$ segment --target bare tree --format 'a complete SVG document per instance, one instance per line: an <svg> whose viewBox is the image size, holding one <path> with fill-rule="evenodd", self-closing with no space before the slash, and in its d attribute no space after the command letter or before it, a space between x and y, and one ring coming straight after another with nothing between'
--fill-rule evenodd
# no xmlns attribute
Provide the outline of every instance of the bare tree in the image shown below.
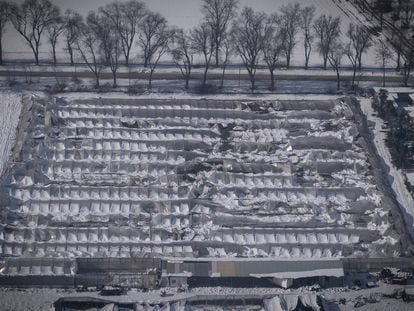
<svg viewBox="0 0 414 311"><path fill-rule="evenodd" d="M393 2L393 6L392 25L395 31L392 32L392 37L390 41L396 53L396 71L400 71L403 55L405 42L409 39L412 33L411 29L412 23L414 16L414 2L411 0L398 0Z"/></svg>
<svg viewBox="0 0 414 311"><path fill-rule="evenodd" d="M393 36L394 37L391 41L391 44L396 52L396 67L395 69L398 73L401 69L401 56L403 48L402 41L404 40L399 36L394 36L394 33Z"/></svg>
<svg viewBox="0 0 414 311"><path fill-rule="evenodd" d="M111 40L110 41L111 36L111 32L115 30L110 19L105 15L98 12L90 11L86 19L87 26L89 27L101 44L101 48L103 52L105 63L105 65L110 66L110 61L112 51Z"/></svg>
<svg viewBox="0 0 414 311"><path fill-rule="evenodd" d="M3 64L3 56L2 39L5 29L6 24L8 23L11 17L11 14L13 10L13 7L9 2L1 0L3 1L0 1L0 64Z"/></svg>
<svg viewBox="0 0 414 311"><path fill-rule="evenodd" d="M402 29L406 29L410 28L411 22L413 20L414 14L414 2L410 0L402 0L401 3L401 11L402 15L401 22L401 27Z"/></svg>
<svg viewBox="0 0 414 311"><path fill-rule="evenodd" d="M206 84L208 71L213 55L215 51L215 46L214 39L212 36L211 30L208 24L203 23L193 29L191 33L191 36L195 51L202 54L204 59L204 65L205 65L202 83L203 88Z"/></svg>
<svg viewBox="0 0 414 311"><path fill-rule="evenodd" d="M54 20L54 21L47 26L47 38L50 44L51 44L52 50L53 64L55 65L57 64L56 51L56 47L59 36L63 33L65 24L64 25L63 20L61 16L59 14Z"/></svg>
<svg viewBox="0 0 414 311"><path fill-rule="evenodd" d="M372 42L371 35L363 26L359 25L355 25L351 23L348 28L347 35L350 40L351 46L353 48L354 52L358 65L358 70L361 70L362 66L362 55L367 52L368 49L372 46Z"/></svg>
<svg viewBox="0 0 414 311"><path fill-rule="evenodd" d="M113 87L117 87L117 71L119 67L119 62L120 56L122 52L121 42L122 40L119 34L119 30L118 25L115 24L116 19L113 18L104 8L100 7L97 13L91 11L88 15L86 21L89 28L95 36L99 43L104 56L105 65L109 67L112 73L113 79Z"/></svg>
<svg viewBox="0 0 414 311"><path fill-rule="evenodd" d="M318 45L318 52L322 55L323 59L323 67L326 71L327 65L328 57L333 47L335 47L338 39L341 33L340 26L341 22L340 17L333 18L332 16L321 15L314 23L314 28L319 40Z"/></svg>
<svg viewBox="0 0 414 311"><path fill-rule="evenodd" d="M120 37L119 39L118 33L114 28L110 33L109 39L108 46L110 50L109 62L109 66L113 76L113 87L116 88L117 86L117 71L119 67L119 61L121 53L122 53L121 48Z"/></svg>
<svg viewBox="0 0 414 311"><path fill-rule="evenodd" d="M340 90L340 67L342 60L344 53L345 55L344 49L341 43L336 42L329 50L328 57L329 62L332 67L336 72L337 78L337 90Z"/></svg>
<svg viewBox="0 0 414 311"><path fill-rule="evenodd" d="M166 19L160 14L152 12L148 12L142 22L140 26L141 33L139 34L139 38L138 45L142 48L143 52L144 63L144 67L147 67L151 59L154 55L154 51L157 47L153 43L158 40L157 37L159 36L160 30L165 28L167 23Z"/></svg>
<svg viewBox="0 0 414 311"><path fill-rule="evenodd" d="M124 55L125 59L125 64L128 65L129 63L130 54L136 35L139 30L139 26L147 11L144 3L135 0L131 0L126 2L114 2L109 4L104 7L100 8L100 11L109 18L110 18L113 24L119 35L122 51Z"/></svg>
<svg viewBox="0 0 414 311"><path fill-rule="evenodd" d="M142 32L139 37L139 42L141 47L144 52L144 66L150 68L149 81L148 87L151 89L152 85L152 79L153 73L160 59L168 50L169 44L172 39L174 35L172 31L168 29L166 20L163 16L158 13L149 12L143 20L141 27L142 27Z"/></svg>
<svg viewBox="0 0 414 311"><path fill-rule="evenodd" d="M351 87L354 88L355 84L356 73L358 66L358 60L354 49L352 45L352 42L348 42L348 43L345 48L345 53L347 56L352 66L353 72Z"/></svg>
<svg viewBox="0 0 414 311"><path fill-rule="evenodd" d="M265 36L265 28L266 14L262 12L254 12L252 8L245 7L241 13L240 17L233 23L232 38L234 48L241 58L243 63L247 70L251 84L252 92L255 88L255 77L260 58L261 52L263 48Z"/></svg>
<svg viewBox="0 0 414 311"><path fill-rule="evenodd" d="M411 71L414 66L414 51L411 49L407 49L402 53L403 67L403 80L404 86L408 86L409 79L411 74Z"/></svg>
<svg viewBox="0 0 414 311"><path fill-rule="evenodd" d="M383 87L385 87L386 70L386 66L393 56L391 49L388 46L383 40L380 40L377 44L375 53L377 61L381 62L383 73Z"/></svg>
<svg viewBox="0 0 414 311"><path fill-rule="evenodd" d="M174 46L171 50L172 57L174 62L179 69L182 75L185 80L185 88L188 89L189 85L189 81L193 65L195 51L192 45L191 38L183 29L175 30L174 42Z"/></svg>
<svg viewBox="0 0 414 311"><path fill-rule="evenodd" d="M224 81L225 73L227 66L230 57L233 52L233 50L231 46L231 43L228 37L226 36L223 40L221 49L223 53L222 70L222 72L220 84L220 88L223 89L224 85Z"/></svg>
<svg viewBox="0 0 414 311"><path fill-rule="evenodd" d="M283 52L282 40L280 32L282 30L277 26L279 25L278 21L279 17L275 14L269 18L266 23L264 43L263 44L263 48L264 60L270 73L271 79L271 84L270 88L273 92L275 84L274 71L279 64L280 56L281 58Z"/></svg>
<svg viewBox="0 0 414 311"><path fill-rule="evenodd" d="M13 11L12 18L12 22L15 28L25 39L32 50L35 58L36 65L39 65L39 47L41 43L41 38L44 31L59 15L59 8L51 3L49 0L25 0L22 4Z"/></svg>
<svg viewBox="0 0 414 311"><path fill-rule="evenodd" d="M301 17L300 13L301 11L299 3L289 3L288 5L280 7L281 15L279 19L281 31L282 38L281 39L283 43L282 48L284 52L286 59L286 65L289 70L291 57L293 50L297 43L296 38L299 31L300 21Z"/></svg>
<svg viewBox="0 0 414 311"><path fill-rule="evenodd" d="M214 43L215 51L215 55L216 67L220 66L219 65L219 55L222 43L225 37L226 32L229 25L232 19L237 15L236 11L238 6L238 0L203 0L202 8L202 12L204 13L206 23L210 26L212 34L212 39Z"/></svg>
<svg viewBox="0 0 414 311"><path fill-rule="evenodd" d="M80 33L75 43L78 50L83 60L94 75L96 81L95 85L98 89L100 82L100 76L101 72L104 67L102 53L101 43L99 39L94 32L92 28L87 25L82 23L80 27Z"/></svg>
<svg viewBox="0 0 414 311"><path fill-rule="evenodd" d="M391 3L393 1L387 0L376 0L375 2L376 10L379 11L380 15L380 24L381 30L382 30L384 19L384 14L387 13L392 12L393 9ZM375 10L372 10L372 11L374 15Z"/></svg>
<svg viewBox="0 0 414 311"><path fill-rule="evenodd" d="M83 20L82 16L78 13L68 9L65 13L63 18L64 26L64 35L66 47L70 57L70 63L73 67L74 63L74 57L73 53L74 45L80 33L80 28Z"/></svg>
<svg viewBox="0 0 414 311"><path fill-rule="evenodd" d="M312 49L312 43L314 39L314 36L312 30L312 24L316 8L312 5L310 6L304 7L301 11L301 20L300 18L302 33L303 31L304 41L304 45L305 65L305 69L308 69L309 62L310 56Z"/></svg>

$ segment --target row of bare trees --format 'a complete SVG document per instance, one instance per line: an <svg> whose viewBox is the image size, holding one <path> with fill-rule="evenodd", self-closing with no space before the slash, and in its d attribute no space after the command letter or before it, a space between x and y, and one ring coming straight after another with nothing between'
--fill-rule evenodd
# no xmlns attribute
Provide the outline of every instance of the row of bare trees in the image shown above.
<svg viewBox="0 0 414 311"><path fill-rule="evenodd" d="M379 29L385 36L384 41L392 45L393 51L396 55L396 71L402 70L404 78L403 84L407 86L411 71L414 65L414 0L352 0L352 3L366 16L370 19L373 24L377 24Z"/></svg>
<svg viewBox="0 0 414 311"><path fill-rule="evenodd" d="M282 7L278 13L266 14L245 6L238 15L238 0L202 0L203 19L199 25L187 30L169 26L166 19L158 13L152 12L139 0L131 0L124 2L115 1L90 12L85 19L77 12L68 9L62 16L59 8L47 0L25 0L18 6L0 0L0 35L4 33L5 25L9 20L33 51L36 64L39 64L39 49L44 35L51 46L53 63L57 63L56 51L59 39L63 42L70 59L70 64L74 65L74 53L76 52L94 75L98 87L101 71L109 67L113 75L113 85L117 86L117 71L121 62L129 66L134 45L140 48L144 66L148 68L150 89L153 74L161 58L167 53L171 55L174 62L179 69L187 89L196 57L202 60L204 68L202 86L206 86L209 69L213 66L222 68L221 83L222 87L226 68L232 56L239 57L248 73L252 89L255 89L255 76L260 63L268 68L271 79L271 90L275 85L275 70L282 66L290 67L293 53L298 44L301 35L306 69L308 65L314 47L322 57L324 70L330 64L336 71L339 85L339 70L342 58L346 55L353 66L352 86L355 82L356 72L362 68L362 56L372 45L371 34L362 26L350 25L347 34L348 41L345 45L341 40L341 21L339 17L322 15L316 18L314 6L301 7L298 3L290 3ZM0 36L0 63L2 53ZM389 50L384 54L389 59ZM384 68L387 60L383 59Z"/></svg>

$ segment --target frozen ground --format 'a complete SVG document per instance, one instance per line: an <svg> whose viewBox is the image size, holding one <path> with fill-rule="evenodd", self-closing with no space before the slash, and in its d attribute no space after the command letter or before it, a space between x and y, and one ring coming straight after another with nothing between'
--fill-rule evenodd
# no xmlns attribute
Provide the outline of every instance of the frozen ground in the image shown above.
<svg viewBox="0 0 414 311"><path fill-rule="evenodd" d="M18 125L21 108L21 95L15 93L7 92L0 92L0 176L1 176L9 158L11 150L15 141L16 129Z"/></svg>

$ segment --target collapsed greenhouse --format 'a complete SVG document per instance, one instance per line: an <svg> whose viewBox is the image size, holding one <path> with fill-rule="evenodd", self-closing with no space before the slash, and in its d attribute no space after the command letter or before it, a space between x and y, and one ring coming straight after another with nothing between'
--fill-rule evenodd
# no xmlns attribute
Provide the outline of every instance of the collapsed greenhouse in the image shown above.
<svg viewBox="0 0 414 311"><path fill-rule="evenodd" d="M397 204L385 180L374 149L368 138L358 105L353 99L266 99L250 100L109 98L91 98L77 99L61 97L35 98L25 97L12 156L2 178L0 199L1 209L0 247L3 276L35 275L66 276L78 273L70 262L80 258L159 258L166 260L254 260L325 261L354 257L385 258L406 255L412 248ZM189 276L184 269L179 276Z"/></svg>

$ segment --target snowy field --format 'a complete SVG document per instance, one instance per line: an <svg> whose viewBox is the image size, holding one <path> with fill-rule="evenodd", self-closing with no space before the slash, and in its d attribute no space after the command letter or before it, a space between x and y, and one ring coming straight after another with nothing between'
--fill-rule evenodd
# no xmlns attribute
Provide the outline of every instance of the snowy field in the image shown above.
<svg viewBox="0 0 414 311"><path fill-rule="evenodd" d="M18 125L21 108L21 97L19 94L2 92L0 94L0 177L7 164L13 145L15 141L16 130Z"/></svg>
<svg viewBox="0 0 414 311"><path fill-rule="evenodd" d="M175 5L175 9L171 11L171 3L166 0L153 0L149 1L145 1L149 9L155 10L165 16L171 25L182 27L188 29L198 24L203 17L200 11L201 1L187 0L174 0ZM341 17L342 23L342 39L344 43L348 40L345 35L350 23L356 23L358 20L348 16L340 7L347 7L348 5L345 1L335 0L298 0L294 2L299 3L302 7L312 5L316 6L316 17L322 14ZM4 39L7 44L5 44L4 59L11 60L19 59L32 60L33 56L29 48L24 42L21 36L9 25ZM253 5L252 1L246 0L242 0L239 7L252 6L255 10L269 13L278 12L280 7L293 1L288 0L256 0ZM84 12L91 10L97 10L98 7L110 2L111 0L82 2L81 4L74 1L65 1L59 0L54 2L59 5L64 9L69 8L76 10L80 10L80 8L87 6ZM301 34L297 39L297 44L293 52L292 65L297 66L304 66L303 44ZM50 45L45 41L40 47L40 59L50 61L52 56ZM378 66L373 47L363 58L363 62L364 66ZM322 63L321 57L318 55L315 41L309 64L315 66L320 66ZM58 62L69 62L67 53L63 53L63 44L58 41ZM141 53L135 46L131 52L133 62L142 62ZM349 64L349 60L345 56L342 63ZM171 57L163 57L163 60L167 60ZM234 60L235 63L240 63L240 60Z"/></svg>

